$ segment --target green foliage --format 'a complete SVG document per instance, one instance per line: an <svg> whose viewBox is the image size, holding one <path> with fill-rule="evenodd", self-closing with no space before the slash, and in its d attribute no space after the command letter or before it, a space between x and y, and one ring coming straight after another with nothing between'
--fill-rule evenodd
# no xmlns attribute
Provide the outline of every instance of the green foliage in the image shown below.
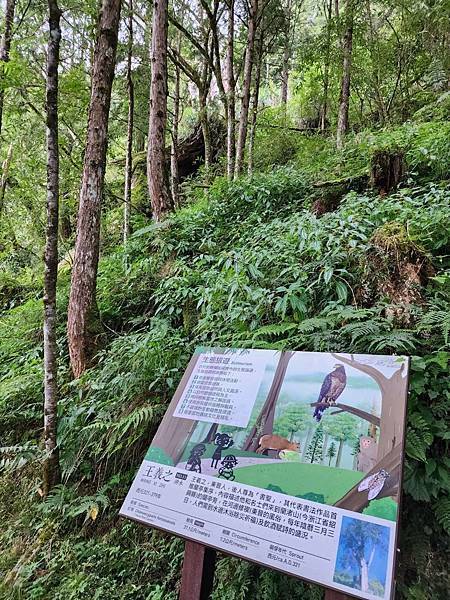
<svg viewBox="0 0 450 600"><path fill-rule="evenodd" d="M42 357L40 282L30 278L13 297L18 305L0 315L0 426L2 471L0 475L0 520L10 524L0 535L0 570L7 576L0 588L4 600L20 597L49 599L107 597L112 588L118 598L176 599L183 545L178 540L116 519L118 508L195 346L216 345L285 348L304 350L413 354L404 488L405 494L401 548L406 548L399 577L401 599L423 598L429 586L437 599L443 591L441 552L444 532L449 527L448 430L445 420L450 400L448 383L450 294L448 264L450 208L447 181L426 182L419 174L442 173L445 153L439 150L430 172L417 145L441 134L433 123L407 125L397 132L363 133L338 157L327 139L301 136L303 152L301 169L288 166L229 183L218 177L206 194L202 187L191 194L190 202L161 224L142 226L129 241L127 248L106 246L99 268L98 300L105 331L95 365L79 380L71 383L68 371L64 317L69 275L62 271L59 292L60 404L59 439L64 482L43 502L39 500ZM399 135L410 135L409 160L418 159L409 183L387 198L353 191L343 197L337 209L318 218L309 211L318 194L311 183L366 170L373 148L400 142ZM219 558L213 599L286 597L318 600L323 592L296 580L231 558ZM399 316L404 307L382 289L392 267L401 281L414 256L431 266L421 284L419 301L408 308L408 325ZM331 433L325 415L322 426L333 439L353 443L353 423L341 423L338 415ZM295 438L301 419L295 410L287 413L278 434ZM331 442L324 462L336 457L339 443ZM420 552L408 552L420 528ZM22 488L8 503L18 474ZM118 229L116 213L108 215L108 227ZM391 514L392 507L379 507L379 514Z"/></svg>

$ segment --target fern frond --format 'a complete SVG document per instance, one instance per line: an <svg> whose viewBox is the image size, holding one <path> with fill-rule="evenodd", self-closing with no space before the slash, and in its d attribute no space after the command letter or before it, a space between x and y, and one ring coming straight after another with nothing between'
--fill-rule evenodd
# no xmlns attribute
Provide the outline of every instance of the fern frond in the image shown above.
<svg viewBox="0 0 450 600"><path fill-rule="evenodd" d="M436 502L433 507L436 518L439 523L449 535L450 533L450 498L447 497Z"/></svg>

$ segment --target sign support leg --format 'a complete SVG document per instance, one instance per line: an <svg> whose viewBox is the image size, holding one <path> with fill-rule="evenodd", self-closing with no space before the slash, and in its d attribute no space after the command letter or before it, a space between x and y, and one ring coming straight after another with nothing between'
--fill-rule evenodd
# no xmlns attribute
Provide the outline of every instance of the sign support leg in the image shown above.
<svg viewBox="0 0 450 600"><path fill-rule="evenodd" d="M185 543L185 548L182 572L181 588L180 593L179 600L207 600L212 590L214 575L216 556L216 551L199 543L187 540Z"/></svg>

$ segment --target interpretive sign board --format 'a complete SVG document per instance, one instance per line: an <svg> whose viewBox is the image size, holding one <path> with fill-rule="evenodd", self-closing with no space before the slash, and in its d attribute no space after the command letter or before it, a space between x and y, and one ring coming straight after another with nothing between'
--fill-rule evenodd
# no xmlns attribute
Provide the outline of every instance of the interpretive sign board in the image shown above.
<svg viewBox="0 0 450 600"><path fill-rule="evenodd" d="M409 362L407 357L237 349L201 349L195 352L122 506L121 515L284 572L360 598L385 600L392 598L401 483Z"/></svg>

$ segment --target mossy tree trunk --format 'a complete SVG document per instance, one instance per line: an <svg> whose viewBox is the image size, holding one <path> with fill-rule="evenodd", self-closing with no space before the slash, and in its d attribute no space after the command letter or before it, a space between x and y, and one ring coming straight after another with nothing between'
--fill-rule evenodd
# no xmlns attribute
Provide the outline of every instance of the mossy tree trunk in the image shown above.
<svg viewBox="0 0 450 600"><path fill-rule="evenodd" d="M88 120L87 137L77 223L77 234L68 311L68 342L71 367L75 378L79 377L87 368L95 339L95 333L91 327L98 324L98 311L96 303L96 284L99 253L101 206L104 184L108 135L108 121L117 47L121 0L102 0L92 71L92 86Z"/></svg>

